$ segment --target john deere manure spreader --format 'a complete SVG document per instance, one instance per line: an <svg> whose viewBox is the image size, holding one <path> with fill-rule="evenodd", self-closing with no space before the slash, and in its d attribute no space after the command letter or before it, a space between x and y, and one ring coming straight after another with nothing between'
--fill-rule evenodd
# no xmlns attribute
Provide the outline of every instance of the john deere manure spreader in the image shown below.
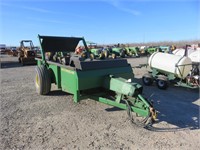
<svg viewBox="0 0 200 150"><path fill-rule="evenodd" d="M141 85L132 82L131 80L134 76L130 64L128 64L126 59L119 58L115 59L110 58L102 59L91 59L86 43L84 38L76 37L65 37L43 36L38 35L41 47L41 53L42 57L41 59L37 58L37 63L35 79L35 84L37 93L41 95L45 95L49 93L51 88L51 84L55 84L57 88L68 93L72 93L75 104L81 100L81 99L90 98L103 103L117 107L123 109L127 109L130 118L132 122L138 125L145 127L150 124L154 121L156 117L156 113L151 103L147 99L142 96L142 91L143 89ZM80 45L86 49L82 52L85 54L78 55L74 54L75 48ZM138 117L133 118L134 115Z"/></svg>

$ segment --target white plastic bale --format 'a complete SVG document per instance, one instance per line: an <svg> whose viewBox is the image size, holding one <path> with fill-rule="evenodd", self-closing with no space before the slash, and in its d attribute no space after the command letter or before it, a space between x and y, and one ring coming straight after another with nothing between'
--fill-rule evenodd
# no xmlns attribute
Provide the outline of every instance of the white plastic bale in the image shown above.
<svg viewBox="0 0 200 150"><path fill-rule="evenodd" d="M175 75L176 77L184 79L189 73L191 71L192 67L192 62L190 58L182 56L170 54L158 52L154 52L150 57L148 63L151 68L152 69L156 69L160 72L165 73L171 73Z"/></svg>

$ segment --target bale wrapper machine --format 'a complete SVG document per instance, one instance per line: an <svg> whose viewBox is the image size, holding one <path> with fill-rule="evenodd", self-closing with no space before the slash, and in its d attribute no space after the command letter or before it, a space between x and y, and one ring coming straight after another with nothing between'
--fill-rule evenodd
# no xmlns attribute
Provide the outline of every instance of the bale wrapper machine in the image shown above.
<svg viewBox="0 0 200 150"><path fill-rule="evenodd" d="M131 68L130 64L128 64L126 59L119 58L115 59L107 58L102 60L98 59L91 59L89 55L83 58L82 55L76 55L73 53L78 45L82 42L82 44L85 48L85 52L89 54L88 48L85 41L83 37L64 37L46 36L42 36L38 35L41 47L42 58L36 58L37 62L36 72L35 79L35 84L37 93L41 95L45 95L49 93L51 89L51 84L55 84L57 88L62 90L73 95L74 102L76 103L85 98L90 98L103 103L106 104L123 109L126 109L130 118L132 122L138 125L145 127L155 121L156 116L156 112L152 105L152 103L142 96L142 86L136 83L132 82L134 75ZM51 56L58 52L61 53L65 53L64 57L59 59L65 59L65 65L59 61L53 61L56 59L46 59L46 53L51 53ZM133 115L138 116L133 119Z"/></svg>

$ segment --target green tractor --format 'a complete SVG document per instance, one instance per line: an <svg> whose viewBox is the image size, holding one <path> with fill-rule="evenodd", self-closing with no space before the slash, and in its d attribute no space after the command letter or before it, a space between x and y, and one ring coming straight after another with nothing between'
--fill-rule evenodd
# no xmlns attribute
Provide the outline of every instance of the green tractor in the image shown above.
<svg viewBox="0 0 200 150"><path fill-rule="evenodd" d="M139 53L140 51L138 50L141 50L137 47L125 47L127 57L128 56L134 56L139 57Z"/></svg>
<svg viewBox="0 0 200 150"><path fill-rule="evenodd" d="M147 55L150 55L154 53L155 52L161 52L163 50L158 46L150 46L146 48L145 51Z"/></svg>
<svg viewBox="0 0 200 150"><path fill-rule="evenodd" d="M89 49L91 54L90 53L91 58L96 59L94 58L104 59L109 57L109 51L107 49L99 48L91 48L93 49Z"/></svg>
<svg viewBox="0 0 200 150"><path fill-rule="evenodd" d="M111 49L112 57L114 59L117 57L125 58L125 55L126 53L124 48L116 47L115 47Z"/></svg>

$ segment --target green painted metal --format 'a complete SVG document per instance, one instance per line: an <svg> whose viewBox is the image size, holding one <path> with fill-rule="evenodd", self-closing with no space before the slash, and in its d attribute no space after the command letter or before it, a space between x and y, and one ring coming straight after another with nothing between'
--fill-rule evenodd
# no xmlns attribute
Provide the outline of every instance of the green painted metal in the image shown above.
<svg viewBox="0 0 200 150"><path fill-rule="evenodd" d="M136 90L141 88L142 86L138 84L130 82L126 79L119 77L115 77L111 75L111 76L106 78L104 82L104 88L108 89L112 91L116 91L116 92L121 94L124 95L128 96L133 97L136 92Z"/></svg>
<svg viewBox="0 0 200 150"><path fill-rule="evenodd" d="M158 70L153 68L152 71L152 76L155 78L159 72L157 71Z"/></svg>
<svg viewBox="0 0 200 150"><path fill-rule="evenodd" d="M122 101L125 95L126 96L133 97L135 93L136 93L136 90L141 88L142 86L138 84L134 83L130 82L132 83L127 82L127 79L133 79L134 75L133 75L131 67L114 68L108 69L97 70L83 71L85 72L80 71L70 70L63 67L58 66L51 64L49 64L48 68L53 71L53 75L52 75L55 79L55 83L57 87L62 89L62 91L64 91L74 95L74 102L76 103L80 101L81 99L85 98L90 97L100 102L117 107L118 107L122 109L126 109L126 104L122 103ZM99 87L103 87L108 90L110 90L116 92L116 98L114 101L100 96L82 95L81 96L80 91L96 88L98 88ZM139 100L141 101L137 101L133 98L132 99L134 105L131 106L132 110L136 113L141 116L148 116L149 114L149 105L142 96L138 95ZM110 74L114 74L114 76L110 76Z"/></svg>
<svg viewBox="0 0 200 150"><path fill-rule="evenodd" d="M41 40L40 41L39 39L41 53L42 59L44 61L46 61L45 56L45 52L43 51L43 47L40 45L42 45ZM40 39L40 35L38 33L38 38Z"/></svg>
<svg viewBox="0 0 200 150"><path fill-rule="evenodd" d="M116 56L120 56L120 54L122 50L122 48L121 48L116 47L112 48L112 53L114 53L118 55Z"/></svg>
<svg viewBox="0 0 200 150"><path fill-rule="evenodd" d="M120 53L122 48L118 47L114 47L113 49L112 47L112 52L115 52Z"/></svg>
<svg viewBox="0 0 200 150"><path fill-rule="evenodd" d="M176 78L174 74L166 71L160 70L161 69L158 70L154 68L153 67L151 74L152 72L152 76L155 78L157 78L157 76L161 73L166 76L167 76L168 80L174 80Z"/></svg>
<svg viewBox="0 0 200 150"><path fill-rule="evenodd" d="M98 57L101 51L97 48L94 48L90 49L91 54L92 53L97 57Z"/></svg>
<svg viewBox="0 0 200 150"><path fill-rule="evenodd" d="M182 78L178 78L172 73L166 71L160 70L158 70L154 68L153 67L152 71L149 72L155 80L156 79L157 79L159 75L165 76L167 80L172 81L176 84L173 85L192 89L199 89L199 85L194 85L190 83L188 83L186 79L183 80ZM187 63L186 65L188 65Z"/></svg>
<svg viewBox="0 0 200 150"><path fill-rule="evenodd" d="M98 58L103 59L105 58L105 55L101 48L91 48L93 49L89 49L90 53L94 55L94 58Z"/></svg>
<svg viewBox="0 0 200 150"><path fill-rule="evenodd" d="M167 74L168 81L169 80L174 80L176 78L174 74L171 73Z"/></svg>
<svg viewBox="0 0 200 150"><path fill-rule="evenodd" d="M37 61L37 65L40 66L41 66L42 62L36 58L35 58Z"/></svg>
<svg viewBox="0 0 200 150"><path fill-rule="evenodd" d="M107 98L97 96L93 95L91 95L90 98L105 104L117 107L121 109L125 109L123 110L127 109L127 108L126 104L122 103L117 103L117 102ZM136 107L132 105L131 108L132 111L138 114L143 117L145 117L149 115L149 109L147 109Z"/></svg>
<svg viewBox="0 0 200 150"><path fill-rule="evenodd" d="M118 47L114 47L113 49L112 47L111 53L117 55L115 56L125 57L125 50L122 48Z"/></svg>
<svg viewBox="0 0 200 150"><path fill-rule="evenodd" d="M154 47L149 47L145 49L146 53L151 54L153 54L155 52L160 51L158 52L162 51L160 47L156 46L152 46Z"/></svg>
<svg viewBox="0 0 200 150"><path fill-rule="evenodd" d="M140 95L142 92L142 86L138 84L131 81L134 77L134 75L131 66L128 64L122 67L113 67L100 69L84 70L80 70L68 65L64 65L54 62L46 61L44 53L49 51L60 52L65 52L63 51L59 51L64 49L66 45L65 41L66 42L71 41L72 45L70 47L70 42L67 46L66 50L72 51L76 47L76 43L81 39L87 48L86 41L82 38L75 38L55 37L56 43L52 43L54 38L53 37L39 36L41 47L42 59L37 59L38 65L45 65L49 71L51 79L51 83L55 83L59 89L68 93L72 94L75 103L79 102L82 98L92 98L100 102L117 107L123 109L127 109L126 105L123 101L131 101L131 110L135 112L140 116L144 116L144 117L148 116L150 112L150 107L149 102ZM102 88L105 90L104 95L95 95L92 91L92 89L100 89ZM115 99L109 99L107 93L108 92L115 92ZM122 48L115 48L116 52ZM56 50L57 43L62 45L58 45L58 50ZM102 62L105 60L100 60L98 61ZM89 94L88 94L87 90L90 90ZM50 43L51 47L48 45ZM111 59L110 61L115 61ZM50 39L50 41L47 40Z"/></svg>
<svg viewBox="0 0 200 150"><path fill-rule="evenodd" d="M189 83L185 83L181 81L178 82L174 85L177 86L193 89L199 89L200 87L197 85L195 86Z"/></svg>
<svg viewBox="0 0 200 150"><path fill-rule="evenodd" d="M144 103L146 107L149 107L150 106L148 102L145 100L143 96L139 94L138 96L140 100L141 99L143 103Z"/></svg>
<svg viewBox="0 0 200 150"><path fill-rule="evenodd" d="M136 56L139 56L139 48L137 47L125 47L126 53L128 56L134 56L132 55Z"/></svg>
<svg viewBox="0 0 200 150"><path fill-rule="evenodd" d="M113 74L119 77L119 76L124 78L127 79L131 78L131 80L134 76L130 67L120 67L118 68L113 68L105 69L93 70L87 71L81 72L83 71L77 71L77 75L79 80L79 89L82 90L93 88L102 87L104 83L105 78L109 76L111 74ZM89 84L88 82L89 80Z"/></svg>

